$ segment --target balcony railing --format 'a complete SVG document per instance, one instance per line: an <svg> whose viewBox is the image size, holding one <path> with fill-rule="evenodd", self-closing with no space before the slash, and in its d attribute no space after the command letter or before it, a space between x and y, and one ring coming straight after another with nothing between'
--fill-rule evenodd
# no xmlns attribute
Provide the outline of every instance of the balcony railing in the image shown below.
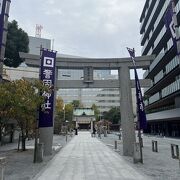
<svg viewBox="0 0 180 180"><path fill-rule="evenodd" d="M165 69L166 67L166 74L167 74L171 71L176 67L179 65L180 65L180 58L179 60L178 56L176 56L166 65Z"/></svg>
<svg viewBox="0 0 180 180"><path fill-rule="evenodd" d="M155 69L153 68L158 64L165 54L162 52L164 52L163 48L161 51L151 64L149 69L150 69L151 72L153 70L151 69Z"/></svg>
<svg viewBox="0 0 180 180"><path fill-rule="evenodd" d="M163 89L162 90L162 98L167 96L179 90L180 90L180 79L178 79Z"/></svg>
<svg viewBox="0 0 180 180"><path fill-rule="evenodd" d="M149 104L151 104L159 100L160 98L160 93L159 92L155 94L149 98Z"/></svg>

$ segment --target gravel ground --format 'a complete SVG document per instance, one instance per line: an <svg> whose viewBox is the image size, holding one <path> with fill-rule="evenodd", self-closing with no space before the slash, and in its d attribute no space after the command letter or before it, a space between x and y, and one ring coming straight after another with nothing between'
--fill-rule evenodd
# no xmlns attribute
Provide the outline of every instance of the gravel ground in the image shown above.
<svg viewBox="0 0 180 180"><path fill-rule="evenodd" d="M150 136L144 136L143 139L143 145L144 143L143 152L143 158L144 162L142 165L141 163L135 164L135 167L141 171L148 176L155 180L180 180L180 167L179 160L176 159L172 159L171 155L171 151L170 144L176 144L180 146L180 139L175 139L162 137ZM115 151L121 155L123 155L122 142L121 140L118 140L118 136L114 134L109 134L108 137L101 137L103 138L99 139L111 148L114 149L114 141L117 140L118 142L118 149ZM159 149L158 153L154 152L152 152L152 140L154 140L158 141L158 149ZM126 161L133 163L133 159L130 157L123 156Z"/></svg>
<svg viewBox="0 0 180 180"><path fill-rule="evenodd" d="M66 139L66 137L61 135L54 135L53 140L53 152L51 156L45 156L42 163L33 163L33 154L34 140L27 141L26 144L27 150L22 152L21 151L17 151L17 143L8 144L3 146L0 146L0 157L6 157L7 164L6 164L5 168L5 172L4 174L5 180L28 180L32 179L35 175L47 165L48 161L49 161L54 157L56 153L60 151L61 148L67 144ZM68 136L68 140L69 142L72 138Z"/></svg>

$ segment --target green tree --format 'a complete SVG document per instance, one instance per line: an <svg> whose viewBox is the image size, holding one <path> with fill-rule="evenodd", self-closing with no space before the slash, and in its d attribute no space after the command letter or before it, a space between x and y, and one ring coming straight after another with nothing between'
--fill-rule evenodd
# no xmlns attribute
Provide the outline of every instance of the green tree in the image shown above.
<svg viewBox="0 0 180 180"><path fill-rule="evenodd" d="M94 103L91 108L94 110L96 120L100 119L99 118L100 112L98 108Z"/></svg>
<svg viewBox="0 0 180 180"><path fill-rule="evenodd" d="M18 67L23 61L19 56L19 52L28 52L29 50L28 46L29 44L29 40L28 35L25 31L18 27L18 25L17 21L13 20L13 21L8 23L8 29L6 45L5 54L5 58L4 63L6 66L13 67Z"/></svg>
<svg viewBox="0 0 180 180"><path fill-rule="evenodd" d="M65 120L69 121L70 125L72 122L73 110L73 106L70 102L70 104L66 104L65 107Z"/></svg>
<svg viewBox="0 0 180 180"><path fill-rule="evenodd" d="M12 86L9 85L9 83L0 83L0 140L2 144L3 139L2 141L2 136L4 136L9 133L2 130L5 129L9 120L10 120L11 117L12 119L12 93L11 93L13 89Z"/></svg>
<svg viewBox="0 0 180 180"><path fill-rule="evenodd" d="M21 131L22 139L22 150L25 150L25 143L26 139L29 135L29 133L33 132L33 131L35 127L37 115L37 108L45 101L45 97L39 96L40 92L47 91L48 91L47 86L43 85L43 83L39 81L30 82L23 79L19 80L18 80L6 83L1 83L0 86L0 93L2 97L8 96L7 97L9 98L4 98L4 103L1 97L0 104L1 104L0 109L1 119L3 119L5 124L8 118L11 118L16 120L19 127Z"/></svg>
<svg viewBox="0 0 180 180"><path fill-rule="evenodd" d="M79 108L83 107L83 106L79 100L73 100L72 104L74 108Z"/></svg>
<svg viewBox="0 0 180 180"><path fill-rule="evenodd" d="M117 124L121 122L120 108L112 107L114 108L111 108L108 112L104 112L103 115L104 119L111 121L113 124Z"/></svg>
<svg viewBox="0 0 180 180"><path fill-rule="evenodd" d="M54 131L55 133L59 133L61 131L61 127L63 123L64 119L64 103L62 98L60 97L59 96L56 100L56 112L54 126Z"/></svg>

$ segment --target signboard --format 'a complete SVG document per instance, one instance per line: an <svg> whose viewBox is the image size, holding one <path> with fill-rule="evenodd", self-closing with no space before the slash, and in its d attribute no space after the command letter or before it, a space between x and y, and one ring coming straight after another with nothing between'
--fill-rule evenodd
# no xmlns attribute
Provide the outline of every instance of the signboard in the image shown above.
<svg viewBox="0 0 180 180"><path fill-rule="evenodd" d="M42 80L44 84L45 85L52 89L53 90L49 93L50 92L43 92L42 95L43 96L46 98L45 102L42 106L39 113L39 127L52 127L53 125L53 120L54 102L54 92L55 76L55 72L56 56L56 52L42 49L41 63L40 80Z"/></svg>
<svg viewBox="0 0 180 180"><path fill-rule="evenodd" d="M170 1L166 11L164 15L164 22L167 30L171 33L171 37L173 41L173 44L176 49L177 52L177 44L176 40L177 42L176 37L175 26L173 18L173 14L176 12L173 13L173 10L172 1Z"/></svg>
<svg viewBox="0 0 180 180"><path fill-rule="evenodd" d="M2 12L3 0L0 0L0 15Z"/></svg>
<svg viewBox="0 0 180 180"><path fill-rule="evenodd" d="M137 109L137 113L139 124L139 129L146 129L147 127L147 122L145 110L145 106L143 100L140 84L137 72L135 58L135 50L133 49L127 48L128 51L133 62L134 68L135 77L136 93Z"/></svg>
<svg viewBox="0 0 180 180"><path fill-rule="evenodd" d="M6 0L0 0L0 49L2 45L3 33L4 22L5 8Z"/></svg>

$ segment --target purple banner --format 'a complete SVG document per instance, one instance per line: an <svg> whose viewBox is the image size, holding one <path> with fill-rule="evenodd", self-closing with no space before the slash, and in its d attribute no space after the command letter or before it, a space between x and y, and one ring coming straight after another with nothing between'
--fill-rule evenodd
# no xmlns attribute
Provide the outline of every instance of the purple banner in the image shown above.
<svg viewBox="0 0 180 180"><path fill-rule="evenodd" d="M44 85L48 86L49 88L54 89L55 79L55 74L56 56L56 52L42 49L44 50L42 50L41 62L40 79L43 81ZM52 127L53 125L53 120L54 102L54 92L53 89L51 93L43 92L42 94L46 99L45 103L42 106L39 113L39 127Z"/></svg>
<svg viewBox="0 0 180 180"><path fill-rule="evenodd" d="M0 0L0 47L1 49L3 36L4 24L4 20L5 10L6 4L6 0Z"/></svg>
<svg viewBox="0 0 180 180"><path fill-rule="evenodd" d="M164 16L164 22L167 30L171 33L171 37L173 41L173 44L177 51L176 35L175 30L175 25L173 19L173 11L172 2L171 0L167 8L166 12Z"/></svg>
<svg viewBox="0 0 180 180"><path fill-rule="evenodd" d="M134 68L135 77L136 93L136 97L137 109L137 113L139 125L139 129L146 129L147 125L147 121L145 112L145 108L142 95L140 84L136 68L135 57L135 50L133 49L127 48L128 51L133 62Z"/></svg>
<svg viewBox="0 0 180 180"><path fill-rule="evenodd" d="M145 108L142 95L141 89L138 76L136 68L134 70L135 74L135 78L136 90L136 95L137 105L138 117L140 129L146 129L147 125L147 121L145 112L144 108Z"/></svg>

